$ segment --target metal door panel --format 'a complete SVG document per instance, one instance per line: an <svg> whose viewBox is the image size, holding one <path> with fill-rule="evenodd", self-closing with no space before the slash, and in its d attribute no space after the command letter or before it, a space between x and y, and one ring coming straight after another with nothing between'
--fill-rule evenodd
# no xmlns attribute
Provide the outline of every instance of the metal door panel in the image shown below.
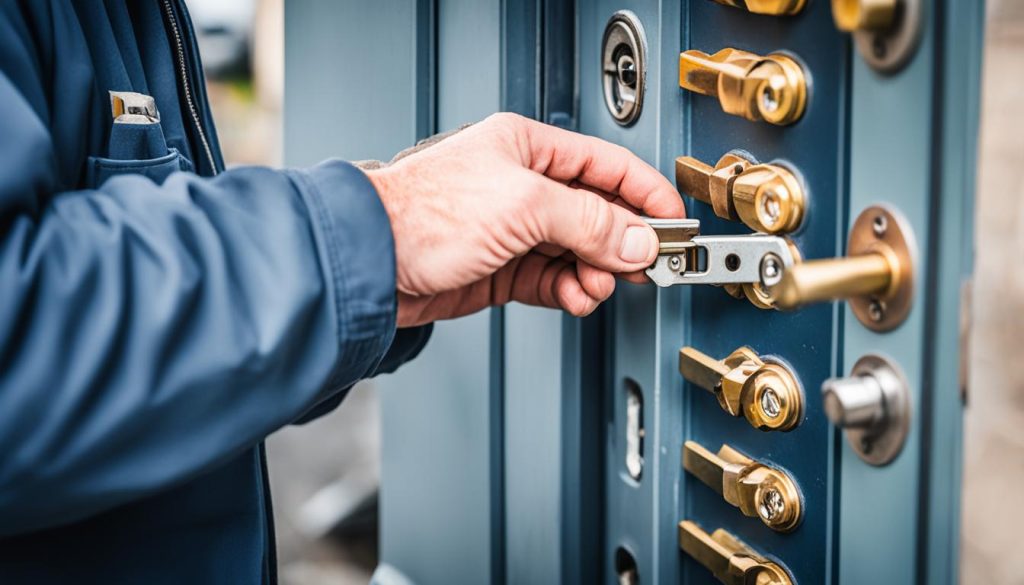
<svg viewBox="0 0 1024 585"><path fill-rule="evenodd" d="M682 340L681 290L658 291L650 287L619 283L613 304L610 325L611 374L607 389L608 405L605 451L605 539L603 565L605 582L617 583L614 562L616 550L624 546L635 558L641 580L666 583L677 581L679 556L674 527L678 521L679 450L682 440L680 383L670 364ZM683 33L680 6L672 3L599 1L578 4L579 18L578 70L580 91L580 130L625 146L667 174L672 173L674 157L681 152L684 134L682 103L677 85L677 65L680 42ZM605 24L616 10L627 8L637 15L646 31L648 61L647 90L643 111L635 126L620 128L605 109L600 78L601 39ZM628 477L624 467L624 381L627 377L638 383L643 395L643 417L646 434L643 452L645 463L639 483Z"/></svg>
<svg viewBox="0 0 1024 585"><path fill-rule="evenodd" d="M726 442L752 457L788 470L800 486L806 510L802 524L790 534L773 533L756 518L745 518L717 494L687 474L687 501L683 516L696 521L707 529L725 528L758 550L776 556L800 583L829 583L833 541L828 512L835 492L831 474L835 436L823 414L818 392L821 382L836 372L836 322L834 306L823 304L804 308L796 312L765 311L713 288L694 289L689 344L710 355L722 358L743 344L787 362L802 382L805 396L804 419L790 432L761 432L741 418L730 418L708 391L687 383L685 407L690 421L688 437L714 450ZM800 59L812 80L807 110L798 123L783 127L753 122L724 113L716 99L690 95L690 155L712 163L731 149L743 149L762 161L783 160L801 174L810 199L804 226L791 237L805 258L824 258L840 255L839 243L846 235L837 228L844 209L843 164L845 153L844 109L846 54L843 40L834 29L828 2L811 2L799 16L786 18L755 15L702 0L690 1L690 36L685 48L713 52L728 46L764 55L782 50ZM689 206L705 233L748 233L745 225L716 218L707 205L695 202ZM687 583L714 583L707 570L689 559L684 564Z"/></svg>

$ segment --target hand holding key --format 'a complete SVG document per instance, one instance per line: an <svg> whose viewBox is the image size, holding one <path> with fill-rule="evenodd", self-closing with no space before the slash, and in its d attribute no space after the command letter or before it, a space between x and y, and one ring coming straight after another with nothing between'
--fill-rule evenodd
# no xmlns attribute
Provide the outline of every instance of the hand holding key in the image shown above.
<svg viewBox="0 0 1024 585"><path fill-rule="evenodd" d="M399 327L405 327L473 313L485 307L514 301L561 309L578 316L587 315L614 292L616 274L637 282L647 281L642 271L655 260L660 245L654 231L638 214L664 218L683 218L684 208L678 192L659 172L622 147L511 114L497 114L431 147L381 169L368 172L390 218L396 246Z"/></svg>

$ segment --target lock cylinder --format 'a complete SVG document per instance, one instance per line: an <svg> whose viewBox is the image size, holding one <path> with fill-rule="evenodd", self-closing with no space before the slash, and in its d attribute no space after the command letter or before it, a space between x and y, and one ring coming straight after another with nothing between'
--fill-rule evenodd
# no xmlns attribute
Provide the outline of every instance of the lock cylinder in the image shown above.
<svg viewBox="0 0 1024 585"><path fill-rule="evenodd" d="M758 553L732 534L720 528L709 534L693 521L685 520L679 523L679 546L683 551L710 571L718 581L727 585L792 585L793 581L787 572L781 566Z"/></svg>
<svg viewBox="0 0 1024 585"><path fill-rule="evenodd" d="M806 200L804 188L793 172L778 164L760 164L744 153L733 152L723 155L713 167L689 156L676 158L676 183L679 191L710 205L717 216L728 220L741 221L753 230L769 234L788 233L797 229L802 222Z"/></svg>
<svg viewBox="0 0 1024 585"><path fill-rule="evenodd" d="M754 460L727 445L723 445L716 454L693 441L688 441L684 444L683 465L687 471L721 495L725 501L738 508L746 516L759 518L767 527L779 532L789 532L799 524L802 516L801 496L795 483L787 473Z"/></svg>
<svg viewBox="0 0 1024 585"><path fill-rule="evenodd" d="M718 98L724 112L753 121L764 121L777 125L786 125L794 123L803 115L807 100L807 83L803 68L791 57L778 53L763 56L727 47L712 55L696 50L688 50L679 55L679 83L681 88L698 93Z"/></svg>
<svg viewBox="0 0 1024 585"><path fill-rule="evenodd" d="M748 347L739 348L722 360L717 360L691 347L683 347L679 355L679 369L684 378L692 383L713 393L723 410L736 417L742 416L754 427L764 431L787 431L799 424L803 414L803 395L795 375L786 367L778 363L767 363Z"/></svg>

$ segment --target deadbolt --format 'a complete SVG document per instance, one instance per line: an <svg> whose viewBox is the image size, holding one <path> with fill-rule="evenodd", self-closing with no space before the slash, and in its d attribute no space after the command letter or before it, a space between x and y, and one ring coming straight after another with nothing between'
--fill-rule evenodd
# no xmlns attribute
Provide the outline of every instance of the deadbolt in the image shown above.
<svg viewBox="0 0 1024 585"><path fill-rule="evenodd" d="M735 417L744 416L753 427L766 431L774 430L787 431L798 425L803 415L803 395L795 375L782 363L766 362L748 347L741 347L722 360L717 360L691 347L683 347L679 355L679 370L685 379L715 394L722 409Z"/></svg>
<svg viewBox="0 0 1024 585"><path fill-rule="evenodd" d="M722 496L728 503L739 508L745 516L759 518L767 527L780 532L789 532L799 524L802 514L800 493L795 483L787 473L754 460L727 445L723 445L716 454L693 441L688 441L684 444L683 465L685 469Z"/></svg>
<svg viewBox="0 0 1024 585"><path fill-rule="evenodd" d="M909 387L903 375L895 364L881 356L871 354L861 357L854 366L849 377L826 380L822 386L824 411L833 424L844 429L850 446L866 462L879 466L890 462L900 453L909 430L910 418L910 406Z"/></svg>
<svg viewBox="0 0 1024 585"><path fill-rule="evenodd" d="M886 206L878 205L865 209L858 217L851 228L847 249L848 257L802 262L768 271L762 264L762 282L768 298L778 308L789 309L811 303L839 299L847 299L854 314L861 323L874 331L888 331L899 325L910 312L913 298L913 266L915 254L913 234L908 224L896 210Z"/></svg>
<svg viewBox="0 0 1024 585"><path fill-rule="evenodd" d="M634 123L641 113L646 79L646 40L642 26L634 12L623 10L615 13L607 23L603 38L602 59L602 74L604 97L607 108L617 123L624 126L628 126Z"/></svg>
<svg viewBox="0 0 1024 585"><path fill-rule="evenodd" d="M714 0L716 3L741 9L753 13L757 14L778 16L798 14L806 4L806 0Z"/></svg>
<svg viewBox="0 0 1024 585"><path fill-rule="evenodd" d="M778 125L788 125L798 120L806 109L807 95L807 83L803 68L791 57L778 53L763 56L727 47L712 55L696 50L689 50L680 54L679 84L683 89L718 98L724 112L754 121L765 121Z"/></svg>
<svg viewBox="0 0 1024 585"><path fill-rule="evenodd" d="M921 0L831 0L834 25L841 31L852 33L859 53L872 68L885 72L892 72L903 66L912 55L918 43L921 25Z"/></svg>
<svg viewBox="0 0 1024 585"><path fill-rule="evenodd" d="M728 532L720 528L709 534L692 521L686 519L679 524L679 545L682 550L710 571L722 583L729 585L792 585L793 582L789 575L781 566L757 553L743 542Z"/></svg>
<svg viewBox="0 0 1024 585"><path fill-rule="evenodd" d="M731 152L721 157L714 167L706 164L692 157L680 157L676 159L676 184L680 191L712 206L716 216L734 221L739 220L756 231L772 234L791 232L798 228L803 218L805 195L802 184L791 171L777 164L759 164L745 153Z"/></svg>

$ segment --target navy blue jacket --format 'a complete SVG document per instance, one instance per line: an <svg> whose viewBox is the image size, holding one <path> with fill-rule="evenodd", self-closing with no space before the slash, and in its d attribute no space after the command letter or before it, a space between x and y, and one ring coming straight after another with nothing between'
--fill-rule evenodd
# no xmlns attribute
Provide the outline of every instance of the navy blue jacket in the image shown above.
<svg viewBox="0 0 1024 585"><path fill-rule="evenodd" d="M353 383L411 358L426 343L429 327L395 333L394 243L387 216L374 189L361 170L335 160L307 170L223 169L191 26L181 0L0 0L0 583L260 583L274 580L273 533L262 441L271 431L332 409ZM114 124L108 91L133 91L154 96L160 113L159 125Z"/></svg>

